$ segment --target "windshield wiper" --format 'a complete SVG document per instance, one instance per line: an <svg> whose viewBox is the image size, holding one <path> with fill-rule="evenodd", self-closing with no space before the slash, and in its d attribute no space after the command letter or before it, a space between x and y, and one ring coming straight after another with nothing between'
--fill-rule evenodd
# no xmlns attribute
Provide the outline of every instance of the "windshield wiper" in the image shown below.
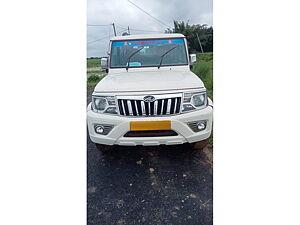
<svg viewBox="0 0 300 225"><path fill-rule="evenodd" d="M128 71L130 60L134 55L144 48L144 46L134 52L128 57L127 61L126 65L127 63L126 67L126 71Z"/></svg>
<svg viewBox="0 0 300 225"><path fill-rule="evenodd" d="M159 65L158 66L158 70L160 68L164 57L166 55L174 49L178 47L176 46L172 48L167 51L162 55L161 56L161 60Z"/></svg>

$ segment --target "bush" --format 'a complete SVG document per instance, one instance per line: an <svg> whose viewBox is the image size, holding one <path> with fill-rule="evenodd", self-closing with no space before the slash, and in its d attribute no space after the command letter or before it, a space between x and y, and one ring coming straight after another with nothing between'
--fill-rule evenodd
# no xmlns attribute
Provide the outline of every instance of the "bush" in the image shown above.
<svg viewBox="0 0 300 225"><path fill-rule="evenodd" d="M100 75L93 74L91 75L87 78L87 88L91 88L95 86L104 76L102 75L98 76Z"/></svg>
<svg viewBox="0 0 300 225"><path fill-rule="evenodd" d="M100 66L100 59L88 59L87 62L87 68L101 67Z"/></svg>
<svg viewBox="0 0 300 225"><path fill-rule="evenodd" d="M193 67L193 71L204 83L204 84L208 91L208 95L211 99L213 96L213 64L212 60L213 58L213 54L211 53L206 53L204 54L197 54L197 61L195 65Z"/></svg>
<svg viewBox="0 0 300 225"><path fill-rule="evenodd" d="M88 77L87 82L94 83L98 82L102 79L97 75L92 75Z"/></svg>
<svg viewBox="0 0 300 225"><path fill-rule="evenodd" d="M201 61L205 61L208 62L213 60L213 53L211 52L209 53L197 54L197 60Z"/></svg>

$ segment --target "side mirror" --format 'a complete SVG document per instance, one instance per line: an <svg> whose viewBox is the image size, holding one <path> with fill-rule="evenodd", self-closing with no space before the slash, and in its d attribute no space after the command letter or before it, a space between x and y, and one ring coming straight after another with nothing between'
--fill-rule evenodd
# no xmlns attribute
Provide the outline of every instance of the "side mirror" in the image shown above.
<svg viewBox="0 0 300 225"><path fill-rule="evenodd" d="M190 54L190 62L192 66L197 60L196 57L196 54Z"/></svg>
<svg viewBox="0 0 300 225"><path fill-rule="evenodd" d="M108 57L105 57L101 58L101 68L104 69L108 69Z"/></svg>

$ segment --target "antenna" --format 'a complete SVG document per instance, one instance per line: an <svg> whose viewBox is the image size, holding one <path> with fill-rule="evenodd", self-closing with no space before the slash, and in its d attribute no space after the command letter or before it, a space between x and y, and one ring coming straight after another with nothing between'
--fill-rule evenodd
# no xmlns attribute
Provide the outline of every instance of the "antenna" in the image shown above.
<svg viewBox="0 0 300 225"><path fill-rule="evenodd" d="M115 37L116 36L116 32L115 25L113 22L112 24L114 32Z"/></svg>

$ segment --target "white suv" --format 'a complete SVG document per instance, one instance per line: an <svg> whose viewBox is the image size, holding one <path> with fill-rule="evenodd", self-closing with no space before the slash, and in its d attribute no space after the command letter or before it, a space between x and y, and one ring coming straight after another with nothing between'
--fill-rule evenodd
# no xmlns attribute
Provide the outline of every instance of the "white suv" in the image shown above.
<svg viewBox="0 0 300 225"><path fill-rule="evenodd" d="M92 101L87 108L87 120L90 139L97 145L99 150L106 151L111 149L115 145L133 146L140 145L146 146L163 145L173 145L187 143L194 143L208 139L211 135L212 125L212 102L208 97L204 83L189 69L196 60L196 54L188 55L187 42L183 34L164 34L154 35L132 35L115 37L110 40L109 57L101 59L101 66L107 70L107 75L97 84L92 95Z"/></svg>

